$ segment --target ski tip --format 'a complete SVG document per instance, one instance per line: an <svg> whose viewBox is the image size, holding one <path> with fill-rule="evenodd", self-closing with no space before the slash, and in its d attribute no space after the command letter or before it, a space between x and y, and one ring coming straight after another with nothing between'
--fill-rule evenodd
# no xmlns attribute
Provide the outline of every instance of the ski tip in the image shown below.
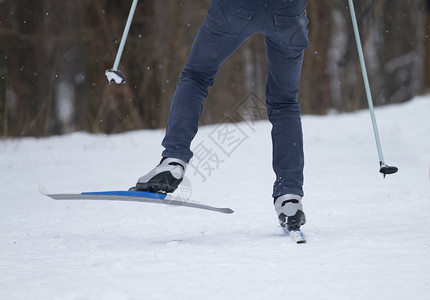
<svg viewBox="0 0 430 300"><path fill-rule="evenodd" d="M298 244L302 244L306 243L306 239L304 235L300 229L295 229L297 230L293 230L289 231L289 233L292 239Z"/></svg>
<svg viewBox="0 0 430 300"><path fill-rule="evenodd" d="M64 200L64 195L60 194L51 194L43 193L43 195L48 197L54 200Z"/></svg>
<svg viewBox="0 0 430 300"><path fill-rule="evenodd" d="M47 195L47 192L44 186L43 185L39 185L39 192L43 195Z"/></svg>
<svg viewBox="0 0 430 300"><path fill-rule="evenodd" d="M302 244L306 243L306 239L302 231L299 229L288 230L286 227L282 227L284 231L294 242L298 244Z"/></svg>

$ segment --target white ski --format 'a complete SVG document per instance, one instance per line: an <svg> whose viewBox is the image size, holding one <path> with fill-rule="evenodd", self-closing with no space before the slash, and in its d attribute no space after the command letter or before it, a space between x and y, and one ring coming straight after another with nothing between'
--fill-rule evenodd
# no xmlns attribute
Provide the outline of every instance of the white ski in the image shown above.
<svg viewBox="0 0 430 300"><path fill-rule="evenodd" d="M290 230L289 231L286 227L282 227L284 231L292 240L298 244L306 243L306 239L304 235L300 229Z"/></svg>
<svg viewBox="0 0 430 300"><path fill-rule="evenodd" d="M215 207L195 202L190 200L159 193L155 193L134 191L107 191L103 192L90 192L78 194L53 194L41 193L55 200L96 200L119 201L145 202L150 203L169 205L176 206L181 206L194 208L229 214L235 212L229 208L223 208Z"/></svg>

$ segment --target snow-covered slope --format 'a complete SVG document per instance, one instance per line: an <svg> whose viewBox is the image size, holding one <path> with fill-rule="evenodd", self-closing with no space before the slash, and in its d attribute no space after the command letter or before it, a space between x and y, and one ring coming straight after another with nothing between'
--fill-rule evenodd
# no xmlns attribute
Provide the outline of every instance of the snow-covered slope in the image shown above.
<svg viewBox="0 0 430 300"><path fill-rule="evenodd" d="M430 292L430 97L420 97L408 103L380 108L376 111L386 162L399 167L399 172L384 179L378 172L378 159L368 111L320 117L306 115L303 119L306 160L304 205L309 223L302 228L308 238L308 244L300 245L292 243L278 226L270 196L272 183L270 128L268 122L202 127L193 145L197 155L188 171L187 179L181 192L190 193L193 200L221 207L230 207L236 211L231 215L154 204L86 201L64 202L51 200L38 193L41 184L51 193L122 189L131 187L137 178L153 168L160 158L163 130L134 132L109 136L99 136L80 133L44 139L12 139L0 142L0 299L358 299L427 299ZM222 132L235 132L234 138L222 136Z"/></svg>

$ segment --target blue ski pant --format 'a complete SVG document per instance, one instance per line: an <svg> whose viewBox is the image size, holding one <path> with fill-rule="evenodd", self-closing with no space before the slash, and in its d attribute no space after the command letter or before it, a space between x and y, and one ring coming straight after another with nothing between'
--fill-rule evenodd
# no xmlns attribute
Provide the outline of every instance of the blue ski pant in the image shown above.
<svg viewBox="0 0 430 300"><path fill-rule="evenodd" d="M276 197L285 194L295 194L303 196L303 175L304 161L302 128L298 98L300 75L304 52L308 44L308 19L306 13L307 0L212 0L207 14L195 38L186 64L181 75L172 102L167 125L165 137L162 143L164 147L163 156L181 159L188 163L193 154L190 148L191 142L196 134L204 100L208 94L208 87L213 85L215 76L223 62L250 36L259 32L265 36L265 42L268 72L266 83L266 102L268 118L272 125L273 167L276 177L272 196Z"/></svg>

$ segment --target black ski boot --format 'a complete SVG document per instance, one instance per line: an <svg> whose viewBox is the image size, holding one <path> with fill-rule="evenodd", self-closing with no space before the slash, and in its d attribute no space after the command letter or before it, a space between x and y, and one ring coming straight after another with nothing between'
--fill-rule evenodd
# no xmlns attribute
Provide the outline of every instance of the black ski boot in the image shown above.
<svg viewBox="0 0 430 300"><path fill-rule="evenodd" d="M138 179L135 190L140 191L157 192L166 193L170 193L174 192L182 181L184 176L187 165L184 161L174 158L168 158L164 157L161 161L159 165L149 172L149 173Z"/></svg>
<svg viewBox="0 0 430 300"><path fill-rule="evenodd" d="M303 211L303 207L301 203L302 197L298 195L286 194L275 198L274 203L279 222L282 227L284 227L290 231L300 229L300 227L306 223L305 215Z"/></svg>

